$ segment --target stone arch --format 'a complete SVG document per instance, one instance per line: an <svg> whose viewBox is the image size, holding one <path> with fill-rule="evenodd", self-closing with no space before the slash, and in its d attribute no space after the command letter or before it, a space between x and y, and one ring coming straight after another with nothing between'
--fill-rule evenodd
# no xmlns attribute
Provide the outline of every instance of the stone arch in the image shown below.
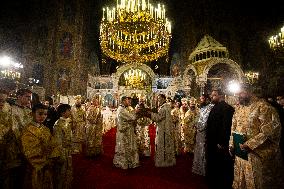
<svg viewBox="0 0 284 189"><path fill-rule="evenodd" d="M148 74L152 82L152 87L154 84L154 82L155 74L151 68L145 64L141 63L129 63L131 64L126 64L118 68L116 74L115 72L113 76L114 82L114 84L117 88L118 86L119 80L122 74L126 71L132 68L134 68L132 69L138 68L142 70Z"/></svg>
<svg viewBox="0 0 284 189"><path fill-rule="evenodd" d="M208 73L211 68L215 65L220 64L226 64L230 66L233 70L235 70L238 76L238 81L241 82L243 81L243 79L245 76L240 66L234 61L230 59L226 58L213 58L209 60L203 71L203 76L204 74L206 81L207 79Z"/></svg>
<svg viewBox="0 0 284 189"><path fill-rule="evenodd" d="M187 66L183 74L184 77L188 72L190 70L192 70L194 73L196 77L197 75L197 71L195 67L191 64L187 65Z"/></svg>

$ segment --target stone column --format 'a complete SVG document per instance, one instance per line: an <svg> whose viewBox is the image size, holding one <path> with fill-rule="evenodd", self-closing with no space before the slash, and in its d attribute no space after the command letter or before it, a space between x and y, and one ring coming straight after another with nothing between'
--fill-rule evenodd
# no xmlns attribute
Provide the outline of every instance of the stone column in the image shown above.
<svg viewBox="0 0 284 189"><path fill-rule="evenodd" d="M197 77L197 84L200 88L200 97L203 93L204 95L204 89L206 82L207 82L206 77L205 77L202 75L201 75Z"/></svg>

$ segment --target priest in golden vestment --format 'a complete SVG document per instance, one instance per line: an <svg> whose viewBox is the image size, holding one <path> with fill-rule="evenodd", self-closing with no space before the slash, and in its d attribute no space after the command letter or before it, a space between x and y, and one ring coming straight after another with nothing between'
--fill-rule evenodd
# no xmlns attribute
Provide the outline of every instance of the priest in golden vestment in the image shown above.
<svg viewBox="0 0 284 189"><path fill-rule="evenodd" d="M17 92L17 99L15 103L11 107L11 112L15 117L16 121L14 125L13 123L13 129L18 139L21 135L21 133L25 126L32 121L31 110L31 99L32 93L30 90L26 89L19 89Z"/></svg>
<svg viewBox="0 0 284 189"><path fill-rule="evenodd" d="M236 152L234 167L234 174L233 189L276 189L281 188L279 184L281 184L281 171L283 171L279 146L281 128L278 115L275 109L269 104L263 100L253 96L248 88L244 87L239 95L239 101L240 105L236 108L235 113L233 117L230 141L230 152ZM236 136L234 140L234 132L244 137L244 144L236 144ZM234 143L240 147L240 150L248 154L247 159L243 156L238 155L236 150L238 147L234 147Z"/></svg>
<svg viewBox="0 0 284 189"><path fill-rule="evenodd" d="M75 104L71 107L72 119L72 127L73 135L74 153L81 153L83 149L83 145L85 141L86 129L86 113L82 106L82 102L81 101L82 99L80 95L76 95L78 96L75 96Z"/></svg>
<svg viewBox="0 0 284 189"><path fill-rule="evenodd" d="M70 189L71 187L73 177L72 156L72 139L71 118L70 120L71 114L71 106L67 104L60 104L57 109L57 112L60 117L55 123L53 130L53 134L56 141L61 150L60 157L55 163L54 166L54 180L59 189Z"/></svg>
<svg viewBox="0 0 284 189"><path fill-rule="evenodd" d="M137 121L136 131L137 137L137 141L139 152L142 155L148 157L151 155L150 141L149 132L149 125L151 122L151 120L149 118L145 117L140 117ZM141 96L139 98L139 103L136 105L135 109L144 108L148 108L148 107L145 102L145 97Z"/></svg>
<svg viewBox="0 0 284 189"><path fill-rule="evenodd" d="M199 114L199 110L197 107L196 103L196 99L192 97L190 100L189 105L189 109L185 114L183 123L184 139L184 152L186 152L193 153L194 151L195 144L196 128L196 124L198 120Z"/></svg>
<svg viewBox="0 0 284 189"><path fill-rule="evenodd" d="M41 104L38 104L33 107L32 111L33 117L33 121L26 126L21 137L22 141L23 152L28 162L26 182L28 183L26 188L37 189L50 189L54 188L53 177L53 163L55 159L59 158L60 154L60 149L58 145L55 141L50 132L49 128L43 125L43 123L47 116L47 107Z"/></svg>
<svg viewBox="0 0 284 189"><path fill-rule="evenodd" d="M101 154L103 151L102 141L103 131L103 117L101 113L101 108L99 102L99 97L94 96L92 100L92 104L88 109L86 115L87 122L86 129L86 155L89 157L94 157Z"/></svg>
<svg viewBox="0 0 284 189"><path fill-rule="evenodd" d="M0 90L0 171L0 188L7 189L17 188L22 186L22 183L19 177L14 175L19 175L18 169L22 165L21 156L21 152L19 144L18 146L18 141L15 134L13 130L14 117L11 113L11 109L6 109L7 105L6 99L8 94L4 91ZM22 177L25 175L20 175Z"/></svg>
<svg viewBox="0 0 284 189"><path fill-rule="evenodd" d="M9 135L13 138L9 146L7 146L9 153L12 152L13 154L17 154L12 158L15 163L12 164L14 165L9 165L14 167L13 168L13 175L14 173L13 179L17 181L12 181L13 185L17 187L22 187L24 180L24 176L26 168L26 161L24 160L24 156L21 149L21 139L22 133L27 124L31 122L32 121L31 110L31 100L32 92L28 89L19 89L16 94L17 98L14 104L13 104L7 108L3 108L13 117L12 126L12 134L11 132L9 133L13 135Z"/></svg>
<svg viewBox="0 0 284 189"><path fill-rule="evenodd" d="M182 98L181 100L180 115L180 122L181 132L181 136L182 148L184 148L185 136L184 130L185 128L185 115L188 110L188 105L187 98Z"/></svg>

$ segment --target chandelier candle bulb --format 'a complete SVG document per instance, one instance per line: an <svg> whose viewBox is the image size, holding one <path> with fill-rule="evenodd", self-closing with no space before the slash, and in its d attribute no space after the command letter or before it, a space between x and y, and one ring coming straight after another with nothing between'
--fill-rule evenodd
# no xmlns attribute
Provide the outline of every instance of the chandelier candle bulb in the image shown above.
<svg viewBox="0 0 284 189"><path fill-rule="evenodd" d="M127 13L128 12L130 11L130 1L128 1Z"/></svg>
<svg viewBox="0 0 284 189"><path fill-rule="evenodd" d="M103 20L105 20L105 16L104 18L105 12L105 8L103 8Z"/></svg>

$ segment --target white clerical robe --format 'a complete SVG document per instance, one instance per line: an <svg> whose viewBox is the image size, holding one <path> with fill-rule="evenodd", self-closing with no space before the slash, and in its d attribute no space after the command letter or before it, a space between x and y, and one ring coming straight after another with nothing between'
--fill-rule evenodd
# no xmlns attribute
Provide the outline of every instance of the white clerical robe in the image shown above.
<svg viewBox="0 0 284 189"><path fill-rule="evenodd" d="M15 121L13 125L13 130L18 140L20 140L20 138L22 134L23 129L32 121L31 110L30 108L25 107L17 105L12 105L10 110L12 115L15 116Z"/></svg>
<svg viewBox="0 0 284 189"><path fill-rule="evenodd" d="M118 123L116 136L116 140L115 155L113 160L113 164L117 167L124 169L133 168L139 166L139 158L137 146L136 136L134 130L135 132L135 125L136 117L134 113L130 113L124 106L120 105L117 111L117 119Z"/></svg>
<svg viewBox="0 0 284 189"><path fill-rule="evenodd" d="M176 164L175 154L174 133L174 126L173 119L171 113L171 108L169 104L165 103L159 108L158 113L151 113L151 119L156 122L156 128L155 149L155 166L158 167L165 167L172 166Z"/></svg>

